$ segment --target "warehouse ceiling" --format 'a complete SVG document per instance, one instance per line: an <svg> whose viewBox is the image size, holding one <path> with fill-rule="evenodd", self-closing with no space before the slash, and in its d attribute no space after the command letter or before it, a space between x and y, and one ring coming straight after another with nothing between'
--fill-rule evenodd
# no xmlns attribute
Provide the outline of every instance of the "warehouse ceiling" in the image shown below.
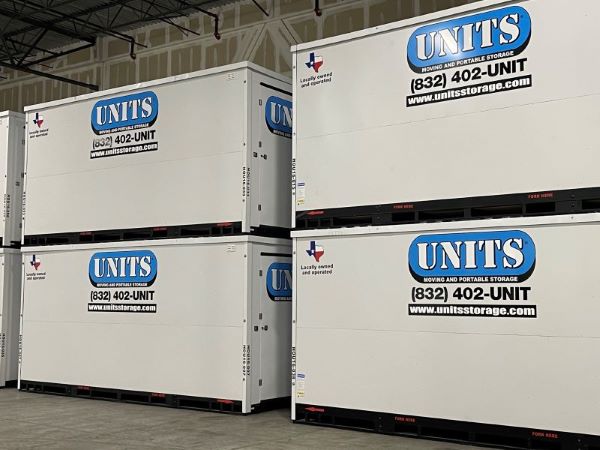
<svg viewBox="0 0 600 450"><path fill-rule="evenodd" d="M130 55L133 59L137 48L144 47L143 43L136 42L134 36L126 32L155 22L165 22L187 33L194 34L198 33L176 23L174 19L196 13L202 13L211 16L213 20L215 38L220 39L218 15L208 9L234 2L233 0L60 0L0 0L0 66L79 85L96 90L97 86L71 80L38 70L46 63L57 57L96 45L97 36L110 36L127 41L130 45ZM268 15L256 1L250 0L264 13Z"/></svg>

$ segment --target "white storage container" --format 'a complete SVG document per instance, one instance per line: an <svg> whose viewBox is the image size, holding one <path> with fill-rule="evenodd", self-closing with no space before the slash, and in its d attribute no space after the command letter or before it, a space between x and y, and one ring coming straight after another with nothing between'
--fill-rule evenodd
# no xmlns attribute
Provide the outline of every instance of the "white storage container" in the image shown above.
<svg viewBox="0 0 600 450"><path fill-rule="evenodd" d="M22 350L19 377L21 389L91 397L164 404L173 406L249 413L290 395L291 297L291 241L253 236L234 236L87 245L69 245L29 248L24 252L25 276L22 307Z"/></svg>
<svg viewBox="0 0 600 450"><path fill-rule="evenodd" d="M93 242L124 239L148 239L158 232L163 237L200 236L211 234L214 227L229 229L228 233L252 231L259 228L290 228L291 158L291 98L289 81L279 75L249 63L241 63L208 70L27 107L26 213L24 227L25 245Z"/></svg>
<svg viewBox="0 0 600 450"><path fill-rule="evenodd" d="M3 199L3 207L2 222L0 228L0 246L4 247L19 246L21 241L22 205L24 161L24 133L25 119L23 114L6 111L0 113L0 181L0 193Z"/></svg>
<svg viewBox="0 0 600 450"><path fill-rule="evenodd" d="M513 1L487 0L361 31L294 46L294 211L303 229L321 225L305 224L305 219L344 218L428 209L443 209L458 206L440 202L423 206L420 202L518 194L518 198L480 202L482 206L521 204L541 199L596 200L600 197L600 177L597 172L600 111L600 85L597 80L598 60L590 55L597 54L596 28L600 18L600 3L594 0L579 0L575 8L569 0L533 0ZM422 220L402 217L370 221L375 224ZM564 204L569 212L584 210L587 206ZM594 187L592 191L560 192ZM542 213L565 212L550 208Z"/></svg>
<svg viewBox="0 0 600 450"><path fill-rule="evenodd" d="M18 368L18 348L19 326L19 308L21 293L21 258L19 250L7 248L2 248L0 252L0 370L0 388L9 385L16 384Z"/></svg>
<svg viewBox="0 0 600 450"><path fill-rule="evenodd" d="M597 260L600 249L600 213L561 216L294 232L293 377L293 418L298 421L504 445L533 448L596 448L600 442L600 400L599 367L600 341Z"/></svg>

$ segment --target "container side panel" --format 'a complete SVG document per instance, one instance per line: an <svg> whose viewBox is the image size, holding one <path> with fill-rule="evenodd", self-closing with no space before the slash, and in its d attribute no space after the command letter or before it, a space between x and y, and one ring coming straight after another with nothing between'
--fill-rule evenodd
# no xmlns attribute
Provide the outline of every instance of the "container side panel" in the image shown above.
<svg viewBox="0 0 600 450"><path fill-rule="evenodd" d="M293 108L292 117L293 126L292 139L292 151L291 174L292 203L291 208L292 217L291 218L291 228L296 228L296 209L303 210L303 203L301 203L297 197L297 183L296 170L297 148L297 134L298 123L297 125L298 115L295 107ZM298 97L298 90L297 79L299 70L296 70L297 62L297 54L293 53L292 57L293 65L293 70L292 74L293 78L292 82L293 98L296 101Z"/></svg>
<svg viewBox="0 0 600 450"><path fill-rule="evenodd" d="M22 270L21 257L20 252L16 251L5 250L3 267L4 277L4 283L2 287L5 308L3 313L8 323L6 334L5 354L7 365L7 381L16 381L18 377L18 359L19 337L20 310L21 296Z"/></svg>
<svg viewBox="0 0 600 450"><path fill-rule="evenodd" d="M240 371L243 337L244 261L242 244L234 243L153 246L147 242L134 247L106 247L101 250L82 247L71 251L62 251L55 247L37 254L24 253L25 274L23 312L23 348L20 379L38 381L238 400L242 400L242 385ZM48 354L54 355L51 365L48 359ZM111 312L116 309L136 312Z"/></svg>
<svg viewBox="0 0 600 450"><path fill-rule="evenodd" d="M17 250L4 250L0 254L0 291L2 294L0 301L0 387L4 387L7 382L17 381L18 361L19 312L20 299L21 275L21 259Z"/></svg>
<svg viewBox="0 0 600 450"><path fill-rule="evenodd" d="M598 411L597 362L593 357L599 350L594 339L579 338L563 339L552 337L501 335L480 336L450 333L409 333L397 331L373 331L300 328L298 332L298 374L304 378L296 380L302 388L296 401L301 403L433 418L593 434L598 435L597 415Z"/></svg>
<svg viewBox="0 0 600 450"><path fill-rule="evenodd" d="M5 204L5 212L4 216L5 224L5 233L4 246L13 246L21 242L22 224L22 218L23 214L22 205L24 178L25 140L25 117L22 115L11 116L9 145L7 155L6 185Z"/></svg>
<svg viewBox="0 0 600 450"><path fill-rule="evenodd" d="M9 149L12 143L11 134L11 120L9 115L0 119L0 174L6 176L7 166L7 161ZM0 237L4 243L6 239L6 230L7 226L6 217L6 212L4 209L3 214L2 228L0 226ZM4 202L7 193L6 178L4 178L5 181L1 183L0 192Z"/></svg>
<svg viewBox="0 0 600 450"><path fill-rule="evenodd" d="M14 246L20 242L22 216L21 212L24 163L24 115L11 112L0 118L0 174L2 182L0 188L0 195L2 195L2 225L0 229L0 235L1 245L5 247Z"/></svg>
<svg viewBox="0 0 600 450"><path fill-rule="evenodd" d="M248 319L250 326L248 327L249 337L248 341L249 347L245 348L244 361L244 372L250 407L260 403L261 399L261 335L260 331L261 323L261 285L255 281L260 275L261 266L260 255L260 245L249 244L247 252L250 264L248 264L248 275L249 284L247 288L249 298L248 305Z"/></svg>
<svg viewBox="0 0 600 450"><path fill-rule="evenodd" d="M125 166L91 172L76 172L48 178L29 178L27 184L27 211L25 221L25 235L31 235L58 232L68 232L196 224L218 222L233 222L241 220L239 199L242 153L232 153L175 161L164 161L146 165ZM66 214L59 219L57 212L60 208ZM236 202L216 199L232 199L235 195ZM67 198L73 201L72 206L67 206ZM53 194L51 199L46 196L50 189ZM90 178L95 179L99 183L90 183ZM181 183L190 183L185 188Z"/></svg>
<svg viewBox="0 0 600 450"><path fill-rule="evenodd" d="M596 256L600 248L600 222L576 223L566 220L562 223L535 225L503 227L500 220L465 224L465 228L446 231L327 236L297 239L295 260L297 309L296 362L296 401L304 403L493 424L599 435L600 393L597 387L598 355L600 333L596 321L600 308L597 298L600 282L595 274Z"/></svg>
<svg viewBox="0 0 600 450"><path fill-rule="evenodd" d="M292 253L293 257L292 278L292 324L291 347L291 393L292 397L291 410L291 419L296 421L296 402L303 402L303 397L298 395L298 387L296 381L296 358L297 336L297 312L298 308L297 301L297 290L298 268L296 256L297 252L297 244L300 239L292 239Z"/></svg>
<svg viewBox="0 0 600 450"><path fill-rule="evenodd" d="M138 89L112 96L79 101L28 113L27 209L25 235L106 229L119 229L177 224L199 224L242 220L241 194L245 114L243 110L247 72L238 70L161 85L146 89Z"/></svg>
<svg viewBox="0 0 600 450"><path fill-rule="evenodd" d="M258 107L255 93L259 88L259 75L254 72L250 72L248 76L250 82L246 92L246 102L244 106L247 118L246 127L246 147L248 150L246 153L246 163L242 175L242 180L243 186L242 190L243 202L245 206L246 218L248 225L243 231L249 232L251 227L256 227L260 225L262 217L261 190L261 176L262 164L260 164L260 156L258 146L258 142L260 138L259 125L260 117L257 113Z"/></svg>
<svg viewBox="0 0 600 450"><path fill-rule="evenodd" d="M600 137L594 125L600 120L599 95L581 97L512 107L510 111L496 109L460 116L443 117L409 124L396 124L374 129L358 129L344 133L307 138L302 141L296 163L301 196L297 210L303 210L443 199L600 186L600 179L594 171L581 168L596 165L595 143Z"/></svg>
<svg viewBox="0 0 600 450"><path fill-rule="evenodd" d="M593 169L598 159L592 150L598 139L597 127L589 125L598 121L597 97L600 91L596 75L598 62L588 56L596 53L595 25L600 19L600 4L592 0L579 1L576 9L566 0L531 0L507 3L452 16L429 23L397 28L386 32L303 50L295 55L296 156L296 209L302 211L341 207L598 186L600 181ZM485 30L483 23L498 23Z"/></svg>
<svg viewBox="0 0 600 450"><path fill-rule="evenodd" d="M0 387L4 387L7 381L11 380L11 362L7 351L8 349L7 342L10 338L11 330L13 325L9 312L11 308L11 300L8 296L4 295L4 289L6 285L6 271L4 271L6 259L3 253L0 256L0 261L2 270L0 274L0 292L2 292L2 297L0 300Z"/></svg>

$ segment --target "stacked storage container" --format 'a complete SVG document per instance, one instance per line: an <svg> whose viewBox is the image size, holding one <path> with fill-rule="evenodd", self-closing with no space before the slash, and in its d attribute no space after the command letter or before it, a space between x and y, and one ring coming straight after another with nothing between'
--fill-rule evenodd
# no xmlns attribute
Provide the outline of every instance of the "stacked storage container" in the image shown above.
<svg viewBox="0 0 600 450"><path fill-rule="evenodd" d="M600 4L591 0L579 1L576 8L563 0L529 0L517 2L485 1L435 14L294 47L294 257L292 385L294 421L531 448L586 448L600 445L600 391L595 374L600 344L596 323L598 278L594 273L595 248L600 247L600 178L597 172L600 86L597 82L594 31L600 19Z"/></svg>
<svg viewBox="0 0 600 450"><path fill-rule="evenodd" d="M291 295L291 242L285 238L290 227L291 99L289 81L270 71L244 63L27 108L28 128L23 260L37 263L26 272L23 290L20 389L247 413L289 395ZM48 132L42 137L31 139L32 117L43 116Z"/></svg>
<svg viewBox="0 0 600 450"><path fill-rule="evenodd" d="M12 112L0 112L0 173L2 182L0 187L4 201L3 216L0 228L0 388L16 382L18 365L18 338L19 310L21 286L21 260L19 251L21 231L24 157L24 115Z"/></svg>

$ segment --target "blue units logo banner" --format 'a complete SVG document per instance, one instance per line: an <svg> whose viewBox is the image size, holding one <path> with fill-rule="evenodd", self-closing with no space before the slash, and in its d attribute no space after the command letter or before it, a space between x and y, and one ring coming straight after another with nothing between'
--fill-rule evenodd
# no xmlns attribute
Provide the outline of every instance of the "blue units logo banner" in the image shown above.
<svg viewBox="0 0 600 450"><path fill-rule="evenodd" d="M265 106L265 118L268 129L274 134L285 137L291 138L292 134L292 102L276 96L270 96L267 100Z"/></svg>
<svg viewBox="0 0 600 450"><path fill-rule="evenodd" d="M271 264L267 270L266 282L267 292L270 299L274 301L292 301L292 264L288 263L276 262Z"/></svg>
<svg viewBox="0 0 600 450"><path fill-rule="evenodd" d="M537 305L532 304L532 287L524 284L533 274L536 264L536 246L530 235L520 230L504 230L502 231L483 231L446 234L433 234L419 236L413 240L408 249L408 266L411 276L419 283L410 287L410 302L408 306L409 316L515 318L537 318Z"/></svg>
<svg viewBox="0 0 600 450"><path fill-rule="evenodd" d="M114 251L94 253L89 260L88 269L88 276L93 288L90 292L90 297L88 305L88 312L124 312L157 313L157 307L154 290L149 289L156 281L158 274L158 263L156 255L151 250L129 250L127 251Z"/></svg>
<svg viewBox="0 0 600 450"><path fill-rule="evenodd" d="M411 71L419 75L410 80L410 89L411 95L407 96L407 108L528 88L533 87L533 76L528 72L529 61L525 52L532 38L532 20L527 10L519 6L509 6L472 15L431 24L417 28L410 37L407 44L407 61Z"/></svg>
<svg viewBox="0 0 600 450"><path fill-rule="evenodd" d="M146 91L100 100L93 105L91 113L91 129L98 137L93 139L90 158L93 159L142 153L158 150L157 130L153 128L158 118L159 104L157 95L151 91Z"/></svg>

